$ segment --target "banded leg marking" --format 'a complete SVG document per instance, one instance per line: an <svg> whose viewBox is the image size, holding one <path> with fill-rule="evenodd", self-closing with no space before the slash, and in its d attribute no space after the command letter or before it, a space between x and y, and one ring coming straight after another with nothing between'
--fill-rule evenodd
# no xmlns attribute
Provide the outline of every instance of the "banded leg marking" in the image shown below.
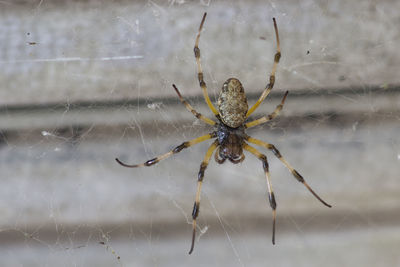
<svg viewBox="0 0 400 267"><path fill-rule="evenodd" d="M191 113L197 118L210 125L215 125L216 123L215 121L204 116L200 113L199 113L183 98L180 93L177 87L176 87L175 84L172 85L178 95L178 96L180 100Z"/></svg>
<svg viewBox="0 0 400 267"><path fill-rule="evenodd" d="M151 166L173 155L174 154L178 153L182 150L189 147L199 143L216 137L216 132L213 132L188 141L184 142L180 145L176 147L172 150L164 154L140 164L136 164L132 165L124 163L117 158L115 160L121 165L125 167L133 168L147 166Z"/></svg>
<svg viewBox="0 0 400 267"><path fill-rule="evenodd" d="M279 37L277 25L275 18L273 18L273 20L275 32L277 44L277 50L274 57L274 61L271 73L269 78L269 82L260 97L254 105L247 111L246 118L250 116L255 110L264 100L268 95L272 89L274 85L275 81L275 75L277 67L278 64L281 57L281 54Z"/></svg>
<svg viewBox="0 0 400 267"><path fill-rule="evenodd" d="M202 89L205 100L208 106L215 115L218 115L219 113L215 107L213 105L209 97L206 84L204 80L203 70L202 70L200 54L200 50L198 46L201 32L207 13L204 13L201 23L199 27L195 43L194 50L194 54L195 56L198 69L197 72L198 72L198 76L199 84Z"/></svg>
<svg viewBox="0 0 400 267"><path fill-rule="evenodd" d="M245 139L246 140L251 143L261 146L268 149L272 151L275 156L287 167L294 177L306 187L318 200L326 206L330 208L332 207L332 206L320 198L312 189L307 183L303 177L286 161L281 154L276 148L275 146L266 142L253 138L249 136L246 136Z"/></svg>
<svg viewBox="0 0 400 267"><path fill-rule="evenodd" d="M200 169L198 174L198 178L196 195L193 209L192 214L193 221L192 224L193 228L192 237L191 247L189 253L190 254L193 252L196 234L196 220L198 216L200 207L200 197L202 184L205 170L207 167L211 157L218 145L218 140L215 140L211 145L206 153L206 154L203 161L200 166Z"/></svg>
<svg viewBox="0 0 400 267"><path fill-rule="evenodd" d="M275 235L276 215L276 209L277 205L276 203L274 194L270 180L270 176L269 167L268 163L267 158L264 154L260 153L257 149L251 146L246 143L244 143L243 148L244 149L248 151L254 155L259 159L262 161L264 171L266 175L267 184L268 190L268 196L270 205L272 209L273 216L273 220L272 231L273 232L272 239L272 243L275 244Z"/></svg>

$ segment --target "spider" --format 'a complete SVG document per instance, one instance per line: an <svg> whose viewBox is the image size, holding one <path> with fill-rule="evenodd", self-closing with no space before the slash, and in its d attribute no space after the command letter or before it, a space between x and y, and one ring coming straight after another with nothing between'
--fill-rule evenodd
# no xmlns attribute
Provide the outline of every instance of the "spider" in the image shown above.
<svg viewBox="0 0 400 267"><path fill-rule="evenodd" d="M289 92L286 91L280 103L271 114L251 121L247 121L248 117L252 114L268 95L274 86L276 69L281 57L280 46L277 24L274 17L273 21L277 44L277 48L271 73L269 77L269 82L261 95L255 104L249 109L243 87L240 81L235 78L230 78L224 82L217 103L218 109L216 109L210 100L207 90L206 84L203 78L203 73L200 56L199 42L200 36L207 13L204 14L200 24L195 42L194 51L197 67L199 84L202 90L206 103L217 119L216 121L206 117L199 113L183 98L175 84L172 85L180 100L191 113L197 118L207 124L214 126L214 131L189 141L184 142L170 151L164 154L140 164L130 165L124 163L117 158L115 159L121 166L133 168L145 166L151 166L187 148L204 141L215 138L214 142L210 145L202 162L198 173L197 188L194 205L192 213L192 239L189 254L193 252L196 234L196 220L199 214L200 206L200 195L205 171L214 152L215 161L220 164L224 163L227 159L234 164L241 163L245 158L243 150L248 151L259 159L262 163L263 169L265 173L267 183L269 203L272 209L273 216L272 233L272 243L275 244L276 204L274 192L271 185L269 168L267 157L256 149L247 143L255 144L270 150L289 170L296 179L301 183L321 202L328 207L332 207L319 197L306 182L304 178L284 159L276 147L272 144L253 138L245 133L246 129L265 123L275 118L282 108Z"/></svg>

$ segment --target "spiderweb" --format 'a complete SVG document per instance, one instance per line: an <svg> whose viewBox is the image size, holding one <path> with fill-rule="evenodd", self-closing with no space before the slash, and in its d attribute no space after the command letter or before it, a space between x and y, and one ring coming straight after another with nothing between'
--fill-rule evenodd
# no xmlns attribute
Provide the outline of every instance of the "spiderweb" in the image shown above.
<svg viewBox="0 0 400 267"><path fill-rule="evenodd" d="M273 266L358 266L400 265L397 249L399 245L398 175L400 168L398 69L396 11L400 5L391 1L356 3L345 1L287 1L193 1L113 1L72 1L68 2L28 1L22 2L0 1L0 102L0 182L0 266L259 266L268 261ZM260 161L250 155L239 165L210 163L205 173L198 233L193 256L186 256L190 246L191 218L198 169L208 144L198 144L150 168L129 169L119 166L114 159L118 157L129 163L140 163L166 152L183 142L213 130L197 120L180 103L171 86L176 84L186 99L202 114L212 117L201 95L197 80L193 48L196 31L204 11L208 12L200 43L204 73L211 98L214 102L223 81L230 77L240 78L245 88L250 104L254 104L267 83L276 47L271 17L276 17L281 39L282 59L278 67L275 88L253 117L270 113L278 103L286 90L290 91L281 115L269 124L247 131L251 136L275 144L282 154L305 178L314 190L334 207L329 209L321 205L270 152L259 148L268 157L274 190L277 198L277 245L271 245L272 216L267 199L265 179Z"/></svg>

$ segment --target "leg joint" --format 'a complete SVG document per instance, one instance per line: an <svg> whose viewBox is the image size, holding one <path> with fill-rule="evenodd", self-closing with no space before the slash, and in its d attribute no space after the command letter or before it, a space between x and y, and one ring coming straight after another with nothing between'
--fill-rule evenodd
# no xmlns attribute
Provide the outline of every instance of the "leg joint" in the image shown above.
<svg viewBox="0 0 400 267"><path fill-rule="evenodd" d="M203 81L204 77L202 72L199 72L198 75L198 79L199 81Z"/></svg>
<svg viewBox="0 0 400 267"><path fill-rule="evenodd" d="M274 57L274 61L277 63L278 63L281 57L281 53L279 52L277 52Z"/></svg>
<svg viewBox="0 0 400 267"><path fill-rule="evenodd" d="M269 149L271 149L274 154L277 158L281 158L282 156L280 152L278 151L274 145L271 145Z"/></svg>
<svg viewBox="0 0 400 267"><path fill-rule="evenodd" d="M202 182L201 181L203 180L204 176L205 169L207 168L207 163L203 162L202 161L198 175L198 181Z"/></svg>
<svg viewBox="0 0 400 267"><path fill-rule="evenodd" d="M292 173L299 182L304 183L304 178L295 170L293 170Z"/></svg>
<svg viewBox="0 0 400 267"><path fill-rule="evenodd" d="M154 158L152 159L151 159L145 162L144 165L146 166L150 166L159 162L159 159L158 158Z"/></svg>
<svg viewBox="0 0 400 267"><path fill-rule="evenodd" d="M262 162L264 171L267 172L269 171L269 165L267 159L268 158L264 155L262 155L261 154L260 159Z"/></svg>
<svg viewBox="0 0 400 267"><path fill-rule="evenodd" d="M196 58L200 58L200 50L196 45L194 48L194 54Z"/></svg>
<svg viewBox="0 0 400 267"><path fill-rule="evenodd" d="M189 146L189 142L185 142L183 143L175 148L174 147L173 152L174 154L179 152L183 149L188 147Z"/></svg>
<svg viewBox="0 0 400 267"><path fill-rule="evenodd" d="M268 87L271 88L272 88L275 82L275 75L271 75L270 77L270 81Z"/></svg>
<svg viewBox="0 0 400 267"><path fill-rule="evenodd" d="M271 208L274 210L276 210L277 205L275 199L274 192L270 192L272 193L267 196L269 196L269 200Z"/></svg>
<svg viewBox="0 0 400 267"><path fill-rule="evenodd" d="M198 217L200 205L200 203L195 202L194 205L192 213L192 217L194 220Z"/></svg>

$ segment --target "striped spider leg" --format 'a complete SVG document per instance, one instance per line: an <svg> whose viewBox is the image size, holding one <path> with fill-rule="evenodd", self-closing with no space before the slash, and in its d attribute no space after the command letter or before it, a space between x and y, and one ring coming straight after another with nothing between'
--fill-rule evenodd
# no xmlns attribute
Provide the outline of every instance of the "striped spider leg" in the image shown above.
<svg viewBox="0 0 400 267"><path fill-rule="evenodd" d="M275 244L276 208L277 206L274 193L272 188L267 157L256 149L248 144L249 143L263 147L272 151L275 156L285 165L296 179L300 182L320 201L328 207L332 207L323 200L315 193L304 179L282 156L275 146L266 142L253 138L246 134L245 130L267 122L275 118L283 107L289 91L286 91L280 103L273 112L266 116L251 121L247 121L248 117L252 114L268 95L274 86L275 80L275 75L281 55L279 36L276 20L273 17L273 21L277 46L273 66L269 78L269 82L261 95L255 104L249 109L244 89L240 81L235 78L229 78L223 84L217 103L217 108L214 106L209 97L206 84L204 80L203 70L201 64L199 44L200 36L205 20L207 13L204 13L197 34L194 47L194 52L197 68L197 73L199 84L202 90L205 101L217 120L213 120L197 112L182 96L175 84L172 85L181 102L186 108L190 112L197 118L203 122L214 127L214 131L210 133L185 142L166 153L140 164L127 164L116 158L116 160L121 166L133 168L147 166L151 166L175 154L180 152L184 149L207 140L215 138L213 142L209 147L200 166L197 181L197 187L192 214L192 239L189 254L193 253L196 235L197 219L200 209L201 190L205 171L213 154L216 162L221 165L227 160L234 164L241 163L245 158L243 151L249 152L258 158L262 163L266 178L268 191L268 198L273 214L273 228L272 243Z"/></svg>

